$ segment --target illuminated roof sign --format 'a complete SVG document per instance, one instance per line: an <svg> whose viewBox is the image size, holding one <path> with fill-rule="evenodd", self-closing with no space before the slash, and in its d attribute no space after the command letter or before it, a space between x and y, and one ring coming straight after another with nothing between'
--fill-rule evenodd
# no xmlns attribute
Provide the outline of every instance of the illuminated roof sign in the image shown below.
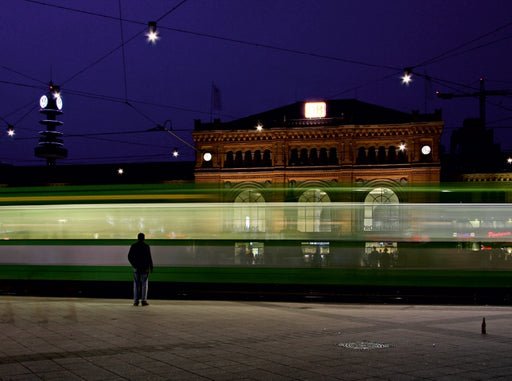
<svg viewBox="0 0 512 381"><path fill-rule="evenodd" d="M326 116L326 102L306 102L305 105L305 117L308 118L322 118Z"/></svg>

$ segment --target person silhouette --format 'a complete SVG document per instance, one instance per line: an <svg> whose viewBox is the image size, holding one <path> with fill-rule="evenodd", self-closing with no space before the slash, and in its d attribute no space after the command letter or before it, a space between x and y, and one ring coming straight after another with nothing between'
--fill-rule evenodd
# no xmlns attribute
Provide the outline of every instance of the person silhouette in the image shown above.
<svg viewBox="0 0 512 381"><path fill-rule="evenodd" d="M128 255L128 259L133 268L134 283L133 284L133 302L134 306L139 306L139 300L141 300L143 306L148 306L147 298L148 290L148 282L149 272L153 273L153 264L150 247L145 241L145 235L142 233L138 233L138 241L131 245Z"/></svg>

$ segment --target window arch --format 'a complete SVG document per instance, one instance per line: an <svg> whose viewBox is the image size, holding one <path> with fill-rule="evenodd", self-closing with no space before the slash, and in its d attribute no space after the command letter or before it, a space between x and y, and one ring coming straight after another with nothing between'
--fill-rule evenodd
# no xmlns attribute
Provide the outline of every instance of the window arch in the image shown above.
<svg viewBox="0 0 512 381"><path fill-rule="evenodd" d="M237 204L234 210L233 223L233 230L240 232L265 232L265 208L259 208L257 204L265 203L265 200L262 194L256 190L245 190L238 194L234 201L235 204Z"/></svg>
<svg viewBox="0 0 512 381"><path fill-rule="evenodd" d="M224 164L224 165L226 168L230 168L234 166L234 156L232 151L228 151L226 156L226 160Z"/></svg>
<svg viewBox="0 0 512 381"><path fill-rule="evenodd" d="M358 164L362 164L366 163L366 151L364 147L360 147L358 150L358 153L356 163Z"/></svg>
<svg viewBox="0 0 512 381"><path fill-rule="evenodd" d="M376 150L374 146L370 146L368 150L368 157L367 159L369 164L375 164L377 161Z"/></svg>
<svg viewBox="0 0 512 381"><path fill-rule="evenodd" d="M333 147L329 149L329 164L332 165L336 165L338 164L337 149Z"/></svg>
<svg viewBox="0 0 512 381"><path fill-rule="evenodd" d="M327 149L325 148L321 148L320 151L320 165L326 165L328 164L328 160Z"/></svg>
<svg viewBox="0 0 512 381"><path fill-rule="evenodd" d="M326 205L321 205L332 202L327 194L327 193L319 189L311 189L304 192L299 198L300 205L298 209L297 226L298 231L303 232L331 232L331 209Z"/></svg>
<svg viewBox="0 0 512 381"><path fill-rule="evenodd" d="M399 201L398 197L394 191L388 188L380 187L372 190L366 197L364 201L364 231L395 231L399 229Z"/></svg>
<svg viewBox="0 0 512 381"><path fill-rule="evenodd" d="M387 158L386 157L386 147L382 146L379 146L378 151L378 162L381 163L385 163Z"/></svg>
<svg viewBox="0 0 512 381"><path fill-rule="evenodd" d="M292 149L290 153L290 156L289 165L298 165L299 161L298 149Z"/></svg>

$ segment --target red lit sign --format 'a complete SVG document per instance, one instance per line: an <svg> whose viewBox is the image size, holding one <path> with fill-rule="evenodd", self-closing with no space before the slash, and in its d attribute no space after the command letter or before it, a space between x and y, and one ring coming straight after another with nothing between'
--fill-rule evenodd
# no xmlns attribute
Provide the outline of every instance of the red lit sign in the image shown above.
<svg viewBox="0 0 512 381"><path fill-rule="evenodd" d="M510 232L488 232L488 237L491 238L496 238L506 236L510 236L512 233Z"/></svg>

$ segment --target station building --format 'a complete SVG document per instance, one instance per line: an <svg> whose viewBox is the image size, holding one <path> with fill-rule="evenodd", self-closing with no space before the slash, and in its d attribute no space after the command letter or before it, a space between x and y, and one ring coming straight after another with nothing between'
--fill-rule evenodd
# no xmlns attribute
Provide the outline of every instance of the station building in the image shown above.
<svg viewBox="0 0 512 381"><path fill-rule="evenodd" d="M440 142L443 126L440 110L430 114L406 113L352 99L296 103L229 122L214 120L211 124L195 120L193 138L197 153L194 177L197 184L218 184L222 192L222 201L241 204L230 222L232 230L262 232L267 230L289 232L316 238L301 243L303 261L327 261L336 257L332 243L321 241L322 232L342 234L363 231L401 231L399 210L393 206L400 203L433 201L431 192L411 192L411 187L424 185L431 186L439 185L441 168L440 155ZM298 209L297 215L270 220L250 204L267 202L296 202L305 207ZM241 263L246 252L256 259L266 251L261 242L238 242L236 246L237 263ZM365 208L350 215L333 215L328 205L336 202L356 202L365 204ZM368 259L375 250L393 255L397 252L397 242L366 242L363 259ZM361 248L357 248L354 260L344 249L344 260L360 262Z"/></svg>

